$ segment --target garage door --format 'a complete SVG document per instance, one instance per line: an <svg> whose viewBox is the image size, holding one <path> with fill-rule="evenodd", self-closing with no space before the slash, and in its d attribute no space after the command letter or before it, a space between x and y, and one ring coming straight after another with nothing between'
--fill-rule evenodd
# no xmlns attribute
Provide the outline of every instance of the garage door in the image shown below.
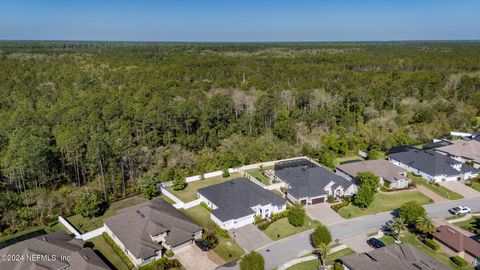
<svg viewBox="0 0 480 270"><path fill-rule="evenodd" d="M319 197L321 198L316 198L312 199L312 204L315 204L322 203L326 200L325 199L324 197Z"/></svg>
<svg viewBox="0 0 480 270"><path fill-rule="evenodd" d="M301 200L300 199L300 203L303 205L306 205L307 200L305 199Z"/></svg>

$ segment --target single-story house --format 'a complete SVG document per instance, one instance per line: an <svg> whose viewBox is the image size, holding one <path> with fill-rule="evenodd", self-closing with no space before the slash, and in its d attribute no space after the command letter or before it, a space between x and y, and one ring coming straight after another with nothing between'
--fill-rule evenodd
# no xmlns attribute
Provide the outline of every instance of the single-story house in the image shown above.
<svg viewBox="0 0 480 270"><path fill-rule="evenodd" d="M110 269L104 261L90 248L84 247L84 241L80 239L71 238L64 230L52 233L39 236L13 244L4 248L0 249L0 258L8 258L4 256L12 256L10 260L0 260L0 269L5 270L27 269L50 270L66 269L95 270L105 270Z"/></svg>
<svg viewBox="0 0 480 270"><path fill-rule="evenodd" d="M416 269L421 270L451 270L451 268L441 263L422 251L411 245L407 244L403 244L399 245L390 245L364 253L357 253L345 256L339 259L346 270L412 270Z"/></svg>
<svg viewBox="0 0 480 270"><path fill-rule="evenodd" d="M389 155L389 161L396 165L401 167L417 175L421 176L429 181L438 182L461 180L465 180L474 177L479 173L478 169L472 167L462 163L450 157L441 154L433 150L416 150L412 149L402 152L394 153Z"/></svg>
<svg viewBox="0 0 480 270"><path fill-rule="evenodd" d="M255 216L259 216L263 218L271 217L271 215L286 210L286 200L277 195L271 191L261 187L250 180L243 178L236 179L199 189L198 191L198 198L212 209L211 214L211 219L222 228L227 230L244 226L254 222Z"/></svg>
<svg viewBox="0 0 480 270"><path fill-rule="evenodd" d="M470 139L468 140L460 140L452 141L450 145L445 146L434 149L439 153L447 155L452 158L462 163L472 163L474 168L480 168L480 141Z"/></svg>
<svg viewBox="0 0 480 270"><path fill-rule="evenodd" d="M403 188L407 187L409 182L407 176L407 170L393 164L385 160L368 160L366 161L360 161L343 164L336 167L336 173L352 181L353 181L359 172L371 172L376 175L380 178L380 184L385 185L393 189Z"/></svg>
<svg viewBox="0 0 480 270"><path fill-rule="evenodd" d="M106 232L128 257L136 267L144 265L163 257L166 250L170 249L174 251L189 245L196 239L201 238L202 232L202 228L197 225L187 216L162 199L158 198L138 205L129 207L118 211L116 215L110 217L105 220L104 224Z"/></svg>
<svg viewBox="0 0 480 270"><path fill-rule="evenodd" d="M287 194L287 199L294 203L309 204L314 204L326 202L328 196L334 196L339 197L346 196L350 196L357 192L358 186L349 180L326 169L306 159L299 159L295 160L276 163L274 167L276 180L284 182L286 184Z"/></svg>
<svg viewBox="0 0 480 270"><path fill-rule="evenodd" d="M438 226L436 233L433 233L433 238L438 241L441 245L443 251L452 256L459 256L463 258L473 266L480 267L480 243L473 239L467 236L450 226L446 225Z"/></svg>

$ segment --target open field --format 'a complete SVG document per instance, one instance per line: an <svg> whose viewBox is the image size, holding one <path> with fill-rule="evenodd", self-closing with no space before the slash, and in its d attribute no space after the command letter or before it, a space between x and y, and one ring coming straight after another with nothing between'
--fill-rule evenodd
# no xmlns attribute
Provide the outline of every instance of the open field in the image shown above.
<svg viewBox="0 0 480 270"><path fill-rule="evenodd" d="M184 202L188 202L197 199L197 190L201 188L221 183L230 180L241 177L240 173L234 173L227 177L219 176L206 179L192 182L188 183L184 190L176 191L171 187L168 187L167 190L175 196Z"/></svg>
<svg viewBox="0 0 480 270"><path fill-rule="evenodd" d="M442 186L431 184L425 179L421 177L413 175L412 173L408 173L408 177L411 179L416 181L423 186L434 192L444 198L452 200L462 199L463 197L462 195L457 193Z"/></svg>
<svg viewBox="0 0 480 270"><path fill-rule="evenodd" d="M352 203L345 207L341 208L338 212L343 218L354 218L360 216L374 214L380 212L388 211L396 209L400 207L404 203L410 201L416 201L423 205L426 204L433 203L433 200L432 200L417 190L412 192L402 192L391 194L387 194L379 193L375 194L375 198L372 204L368 208L364 210L352 204Z"/></svg>

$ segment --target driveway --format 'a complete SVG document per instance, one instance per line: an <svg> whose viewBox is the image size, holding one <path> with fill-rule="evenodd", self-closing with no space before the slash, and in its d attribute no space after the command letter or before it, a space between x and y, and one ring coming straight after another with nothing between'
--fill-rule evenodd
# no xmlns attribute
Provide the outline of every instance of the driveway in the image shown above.
<svg viewBox="0 0 480 270"><path fill-rule="evenodd" d="M233 229L228 231L229 235L243 248L248 251L252 251L265 246L271 244L273 241L254 225L250 224L245 226L238 228L234 230Z"/></svg>
<svg viewBox="0 0 480 270"><path fill-rule="evenodd" d="M341 242L349 247L357 253L370 252L368 251L374 250L366 242L368 238L366 234L361 234L354 237L347 239L342 240Z"/></svg>
<svg viewBox="0 0 480 270"><path fill-rule="evenodd" d="M477 191L473 189L458 181L450 181L446 182L440 182L439 184L445 187L446 188L451 190L460 194L466 198L473 198L480 197L480 192Z"/></svg>
<svg viewBox="0 0 480 270"><path fill-rule="evenodd" d="M325 225L329 225L342 222L346 220L343 218L333 210L331 209L329 204L325 203L319 203L321 204L309 205L305 206L306 212L308 216L312 219L320 221L321 223Z"/></svg>
<svg viewBox="0 0 480 270"><path fill-rule="evenodd" d="M223 263L222 259L217 256L213 251L203 252L194 244L175 251L175 258L178 259L185 269L190 270L213 270Z"/></svg>

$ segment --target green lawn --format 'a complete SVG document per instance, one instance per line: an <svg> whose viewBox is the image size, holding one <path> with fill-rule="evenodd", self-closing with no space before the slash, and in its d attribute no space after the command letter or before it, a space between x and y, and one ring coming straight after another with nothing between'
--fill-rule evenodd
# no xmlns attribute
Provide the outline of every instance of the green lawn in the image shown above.
<svg viewBox="0 0 480 270"><path fill-rule="evenodd" d="M220 256L225 262L229 262L237 259L241 257L244 253L244 251L238 244L234 243L232 239L225 238L218 235L219 243L213 250L216 254ZM206 227L206 226L210 220L210 212L202 206L198 204L198 206L193 207L182 211L195 221L199 225L202 227Z"/></svg>
<svg viewBox="0 0 480 270"><path fill-rule="evenodd" d="M410 201L416 201L423 205L424 204L434 203L431 199L420 192L416 191L411 192L403 192L387 194L381 193L377 193L372 204L368 208L364 210L352 204L352 203L347 206L340 209L338 213L344 218L354 218L360 216L374 214L379 212L390 211L398 208L404 203Z"/></svg>
<svg viewBox="0 0 480 270"><path fill-rule="evenodd" d="M241 174L237 173L233 173L228 177L225 178L222 176L215 177L188 183L185 189L179 191L175 191L171 186L166 189L175 196L184 202L188 202L197 199L197 190L201 188L224 182L233 179L241 177Z"/></svg>
<svg viewBox="0 0 480 270"><path fill-rule="evenodd" d="M300 227L296 227L292 225L288 222L288 218L283 218L274 222L263 231L268 237L275 241L304 231L316 228L320 223L317 221L309 219L307 215L305 225Z"/></svg>
<svg viewBox="0 0 480 270"><path fill-rule="evenodd" d="M112 216L116 213L117 210L145 202L147 199L142 196L138 195L138 196L131 197L117 202L112 203L105 213L101 216L90 218L86 218L79 215L75 215L67 218L68 221L78 230L82 233L88 232L103 226L103 222L105 218Z"/></svg>
<svg viewBox="0 0 480 270"><path fill-rule="evenodd" d="M48 233L60 231L66 231L67 233L71 233L60 223L58 222L54 222L48 225L42 225L31 227L25 230L14 233L16 234L12 234L1 236L0 237L0 243L26 234L40 230L44 230Z"/></svg>
<svg viewBox="0 0 480 270"><path fill-rule="evenodd" d="M334 162L335 166L337 166L345 162L355 161L359 161L364 160L363 158L357 155L351 155L353 156L348 156L336 158Z"/></svg>
<svg viewBox="0 0 480 270"><path fill-rule="evenodd" d="M451 267L457 270L473 270L473 267L459 267L450 260L450 256L440 251L434 251L425 245L417 239L415 234L407 232L400 238L403 243L408 243L431 256L442 263ZM380 239L386 244L394 244L394 240L392 236L385 236Z"/></svg>
<svg viewBox="0 0 480 270"><path fill-rule="evenodd" d="M100 236L94 238L88 241L87 244L88 245L92 246L92 248L104 261L108 263L116 269L119 270L129 270L128 266L127 266L116 252L112 247L112 246L108 244L101 234Z"/></svg>
<svg viewBox="0 0 480 270"><path fill-rule="evenodd" d="M413 175L412 173L408 173L408 177L413 180L415 180L420 184L425 187L446 199L455 200L464 198L463 197L463 196L442 186L431 184L425 179L421 177Z"/></svg>
<svg viewBox="0 0 480 270"><path fill-rule="evenodd" d="M455 225L465 230L469 231L473 233L477 233L473 230L477 229L476 230L480 231L480 217L476 216L478 217L472 217L469 219L468 220L454 223L454 225Z"/></svg>
<svg viewBox="0 0 480 270"><path fill-rule="evenodd" d="M254 169L246 171L249 174L254 177L265 185L269 185L271 184L270 179L266 177L262 174L262 171L259 167L258 169ZM269 170L273 169L273 166L268 166L270 167L264 167L263 170Z"/></svg>
<svg viewBox="0 0 480 270"><path fill-rule="evenodd" d="M471 186L470 187L480 192L480 183L478 182L472 182Z"/></svg>
<svg viewBox="0 0 480 270"><path fill-rule="evenodd" d="M288 270L316 270L317 268L320 264L320 260L316 259L316 260L307 261L302 263L296 264L286 269ZM342 250L341 250L331 254L327 255L327 264L332 264L338 259L344 256L354 253L353 249L347 248Z"/></svg>

